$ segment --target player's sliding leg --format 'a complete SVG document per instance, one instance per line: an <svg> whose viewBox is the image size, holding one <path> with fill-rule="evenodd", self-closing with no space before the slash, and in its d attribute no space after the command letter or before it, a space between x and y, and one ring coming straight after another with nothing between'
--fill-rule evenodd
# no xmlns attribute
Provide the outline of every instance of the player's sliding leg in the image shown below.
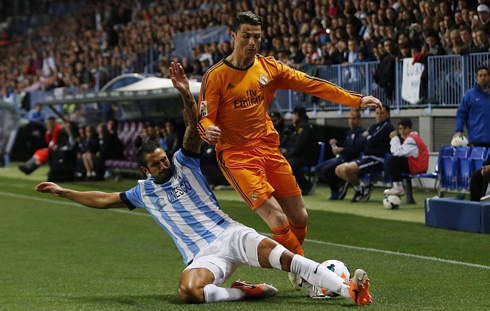
<svg viewBox="0 0 490 311"><path fill-rule="evenodd" d="M354 276L349 284L345 283L343 279L323 265L319 263L299 255L295 255L290 252L280 245L271 240L266 238L259 245L258 251L259 257L259 262L262 267L270 267L298 274L312 285L320 287L329 290L342 296L353 300L356 304L361 305L371 303L371 296L369 292L369 281L365 272L360 269L356 270Z"/></svg>
<svg viewBox="0 0 490 311"><path fill-rule="evenodd" d="M189 303L196 303L230 301L240 300L246 298L251 298L255 299L262 298L268 298L277 294L277 289L271 285L265 284L247 284L246 282L238 281L234 282L230 288L220 287L214 284L215 278L213 273L208 268L196 268L183 271L178 289L178 293L183 302Z"/></svg>

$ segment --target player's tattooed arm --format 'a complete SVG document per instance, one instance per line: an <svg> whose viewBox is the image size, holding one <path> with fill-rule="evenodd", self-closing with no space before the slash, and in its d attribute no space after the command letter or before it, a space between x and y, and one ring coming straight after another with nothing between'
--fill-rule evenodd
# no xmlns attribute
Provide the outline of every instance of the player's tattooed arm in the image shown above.
<svg viewBox="0 0 490 311"><path fill-rule="evenodd" d="M200 153L201 145L201 140L197 128L197 124L199 120L198 113L197 104L194 97L189 90L188 94L181 94L184 102L184 121L186 128L184 135L183 144L184 149L197 153Z"/></svg>
<svg viewBox="0 0 490 311"><path fill-rule="evenodd" d="M200 153L201 141L198 133L197 126L199 119L198 111L196 102L190 90L189 83L184 71L183 67L179 64L172 62L170 68L170 77L175 88L181 93L184 106L184 110L183 115L186 128L184 135L183 148L191 152Z"/></svg>

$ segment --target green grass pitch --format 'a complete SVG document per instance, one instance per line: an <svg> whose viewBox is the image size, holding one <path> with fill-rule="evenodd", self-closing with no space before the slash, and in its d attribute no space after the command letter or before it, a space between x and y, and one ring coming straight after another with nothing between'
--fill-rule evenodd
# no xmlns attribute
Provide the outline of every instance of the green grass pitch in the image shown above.
<svg viewBox="0 0 490 311"><path fill-rule="evenodd" d="M356 307L351 301L341 298L314 300L306 297L306 293L293 290L284 271L242 267L223 285L228 286L236 279L274 284L280 291L276 297L259 301L246 301L197 305L186 305L179 301L176 290L181 272L184 267L180 254L170 238L145 211L113 210L96 210L82 207L69 201L37 193L33 189L36 184L45 179L46 169L39 170L29 177L21 176L15 168L2 169L0 174L0 310L282 310L351 310ZM358 308L369 310L490 310L490 235L469 233L430 228L424 225L423 199L434 193L416 192L417 205L403 206L398 210L385 210L382 205L382 189L376 189L370 202L353 204L346 200L339 202L329 202L327 188L319 187L316 195L305 198L309 214L309 230L304 246L306 255L315 260L337 259L345 262L351 270L361 267L367 271L371 280L372 305ZM263 221L247 207L233 191L217 191L222 209L237 220L267 234L269 230ZM61 185L82 190L120 191L128 189L136 183L132 179L117 183L111 180L99 183L74 183Z"/></svg>

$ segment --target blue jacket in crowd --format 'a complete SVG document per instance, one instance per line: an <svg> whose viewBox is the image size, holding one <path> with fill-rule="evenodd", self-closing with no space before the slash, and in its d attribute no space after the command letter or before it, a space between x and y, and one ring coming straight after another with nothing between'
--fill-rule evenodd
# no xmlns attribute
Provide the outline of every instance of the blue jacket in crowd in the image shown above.
<svg viewBox="0 0 490 311"><path fill-rule="evenodd" d="M468 139L470 143L490 143L490 97L488 93L484 93L480 86L477 83L474 87L466 92L458 108L456 116L456 132L463 132L465 124L468 130Z"/></svg>

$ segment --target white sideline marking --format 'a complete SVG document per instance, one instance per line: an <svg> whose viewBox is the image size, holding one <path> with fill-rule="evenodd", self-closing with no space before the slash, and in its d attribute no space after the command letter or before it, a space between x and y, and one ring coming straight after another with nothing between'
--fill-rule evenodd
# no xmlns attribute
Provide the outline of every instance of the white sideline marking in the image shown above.
<svg viewBox="0 0 490 311"><path fill-rule="evenodd" d="M439 258L406 253L397 252L379 249L361 247L341 244L323 241L309 239L305 239L305 241L317 244L326 245L357 250L379 253L391 255L407 257L445 263L465 266L490 270L490 266L457 261ZM23 199L29 199L43 202L52 203L69 206L84 207L83 205L73 202L67 202L49 199L41 198L34 196L15 194L3 192L0 191L0 195ZM123 209L106 209L108 211L126 214L130 214L136 216L150 217L152 215L128 211ZM270 236L272 235L269 233L259 233L263 235Z"/></svg>

